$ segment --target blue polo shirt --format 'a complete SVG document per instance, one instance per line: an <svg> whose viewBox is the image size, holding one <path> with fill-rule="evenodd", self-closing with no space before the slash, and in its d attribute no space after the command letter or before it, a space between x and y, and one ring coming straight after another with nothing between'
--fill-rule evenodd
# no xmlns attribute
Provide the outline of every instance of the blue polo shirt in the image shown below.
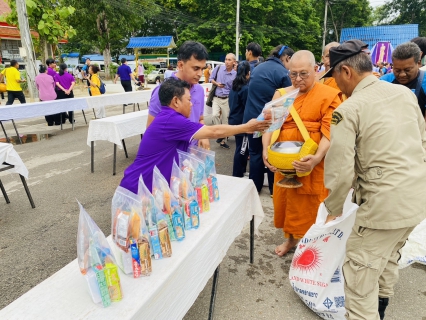
<svg viewBox="0 0 426 320"><path fill-rule="evenodd" d="M121 81L126 81L131 80L130 73L131 75L132 71L131 68L127 65L126 64L122 64L119 68L118 66L117 73L115 74L118 74L120 78Z"/></svg>
<svg viewBox="0 0 426 320"><path fill-rule="evenodd" d="M269 58L263 63L262 63L255 68L255 72L251 75L249 84L247 101L244 112L243 123L245 123L254 118L257 118L266 103L271 101L277 89L291 86L291 81L288 75L289 71L285 68L280 59L273 57L274 58Z"/></svg>

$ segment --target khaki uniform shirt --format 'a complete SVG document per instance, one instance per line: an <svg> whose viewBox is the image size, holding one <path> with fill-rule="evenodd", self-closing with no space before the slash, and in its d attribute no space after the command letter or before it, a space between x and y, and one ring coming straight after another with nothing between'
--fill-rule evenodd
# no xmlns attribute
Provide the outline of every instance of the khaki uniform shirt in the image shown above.
<svg viewBox="0 0 426 320"><path fill-rule="evenodd" d="M324 202L329 214L334 216L342 214L345 199L354 179L354 195L352 200L360 206L357 212L355 224L374 229L395 229L415 226L426 217L426 197L425 193L426 175L426 142L425 121L420 111L415 95L406 87L382 81L371 75L363 79L356 87L351 97L340 105L333 113L331 124L331 144L325 160L325 185L329 190L329 195Z"/></svg>

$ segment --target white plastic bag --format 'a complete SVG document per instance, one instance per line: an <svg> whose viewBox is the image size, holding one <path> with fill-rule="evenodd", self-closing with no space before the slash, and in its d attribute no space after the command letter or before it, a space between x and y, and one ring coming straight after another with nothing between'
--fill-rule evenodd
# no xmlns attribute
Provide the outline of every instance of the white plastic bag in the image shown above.
<svg viewBox="0 0 426 320"><path fill-rule="evenodd" d="M416 262L426 265L426 219L417 225L409 236L408 239L403 247L400 251L401 257L398 263L400 269L404 268Z"/></svg>
<svg viewBox="0 0 426 320"><path fill-rule="evenodd" d="M324 225L328 213L323 203L320 205L315 223L308 231L299 243L295 252L289 274L290 282L294 290L306 305L319 316L324 319L344 319L345 312L344 303L345 299L344 294L344 281L342 273L342 266L344 261L346 248L346 243L353 227L358 206L351 202L352 190L346 199L343 210L343 215L332 221Z"/></svg>

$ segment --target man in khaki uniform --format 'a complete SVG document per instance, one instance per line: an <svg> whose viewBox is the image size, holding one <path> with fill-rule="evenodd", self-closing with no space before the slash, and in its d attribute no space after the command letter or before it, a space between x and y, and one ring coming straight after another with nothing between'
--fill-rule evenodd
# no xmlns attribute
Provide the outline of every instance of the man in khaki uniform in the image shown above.
<svg viewBox="0 0 426 320"><path fill-rule="evenodd" d="M389 297L393 295L393 288L398 279L398 252L415 226L426 217L426 197L424 197L424 182L426 178L426 141L425 122L418 106L416 97L408 88L378 80L372 73L372 64L366 49L367 45L359 40L350 40L337 47L330 49L331 72L342 92L349 98L334 111L331 123L331 144L325 160L325 185L329 190L329 196L324 202L329 214L327 222L342 214L344 201L353 180L355 171L355 181L353 201L360 206L356 214L356 221L346 247L346 256L343 267L346 299L345 303L347 319L359 319L374 320L383 319Z"/></svg>

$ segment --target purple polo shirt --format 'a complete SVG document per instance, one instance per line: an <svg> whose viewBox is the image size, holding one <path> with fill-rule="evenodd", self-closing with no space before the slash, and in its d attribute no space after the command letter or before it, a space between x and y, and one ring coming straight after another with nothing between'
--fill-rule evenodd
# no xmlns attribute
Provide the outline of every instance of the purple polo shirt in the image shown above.
<svg viewBox="0 0 426 320"><path fill-rule="evenodd" d="M235 70L233 68L228 72L225 65L221 65L217 68L215 73L214 70L209 78L210 82L216 77L217 72L217 76L216 81L225 85L224 88L217 87L215 94L215 95L220 97L229 96L229 94L232 89L232 84L237 74Z"/></svg>
<svg viewBox="0 0 426 320"><path fill-rule="evenodd" d="M49 67L47 69L47 74L53 77L54 79L57 74L57 72L53 69Z"/></svg>
<svg viewBox="0 0 426 320"><path fill-rule="evenodd" d="M138 193L138 180L141 174L148 189L152 192L152 180L154 165L158 168L167 181L170 181L173 159L178 163L178 155L177 150L187 151L190 142L195 133L203 127L203 124L193 122L174 110L164 105L159 113L146 131L142 140L135 160L124 172L124 177L119 185L134 193Z"/></svg>
<svg viewBox="0 0 426 320"><path fill-rule="evenodd" d="M198 84L191 85L190 91L192 106L190 115L188 119L193 122L199 123L200 117L203 116L204 110L204 90L202 86ZM154 117L158 115L162 109L161 103L160 102L158 93L160 86L158 86L152 91L151 99L149 105L149 114ZM192 140L190 145L198 145L198 140ZM176 74L177 73L173 73L171 77L177 79Z"/></svg>
<svg viewBox="0 0 426 320"><path fill-rule="evenodd" d="M121 81L126 81L131 80L130 73L131 75L132 71L131 68L127 65L126 64L122 64L117 70L117 74L119 75Z"/></svg>
<svg viewBox="0 0 426 320"><path fill-rule="evenodd" d="M73 76L67 72L66 72L62 75L56 74L54 78L56 84L58 81L59 83L64 89L68 90L71 86L72 82L75 82L75 80ZM60 90L61 90L59 87L57 88Z"/></svg>

